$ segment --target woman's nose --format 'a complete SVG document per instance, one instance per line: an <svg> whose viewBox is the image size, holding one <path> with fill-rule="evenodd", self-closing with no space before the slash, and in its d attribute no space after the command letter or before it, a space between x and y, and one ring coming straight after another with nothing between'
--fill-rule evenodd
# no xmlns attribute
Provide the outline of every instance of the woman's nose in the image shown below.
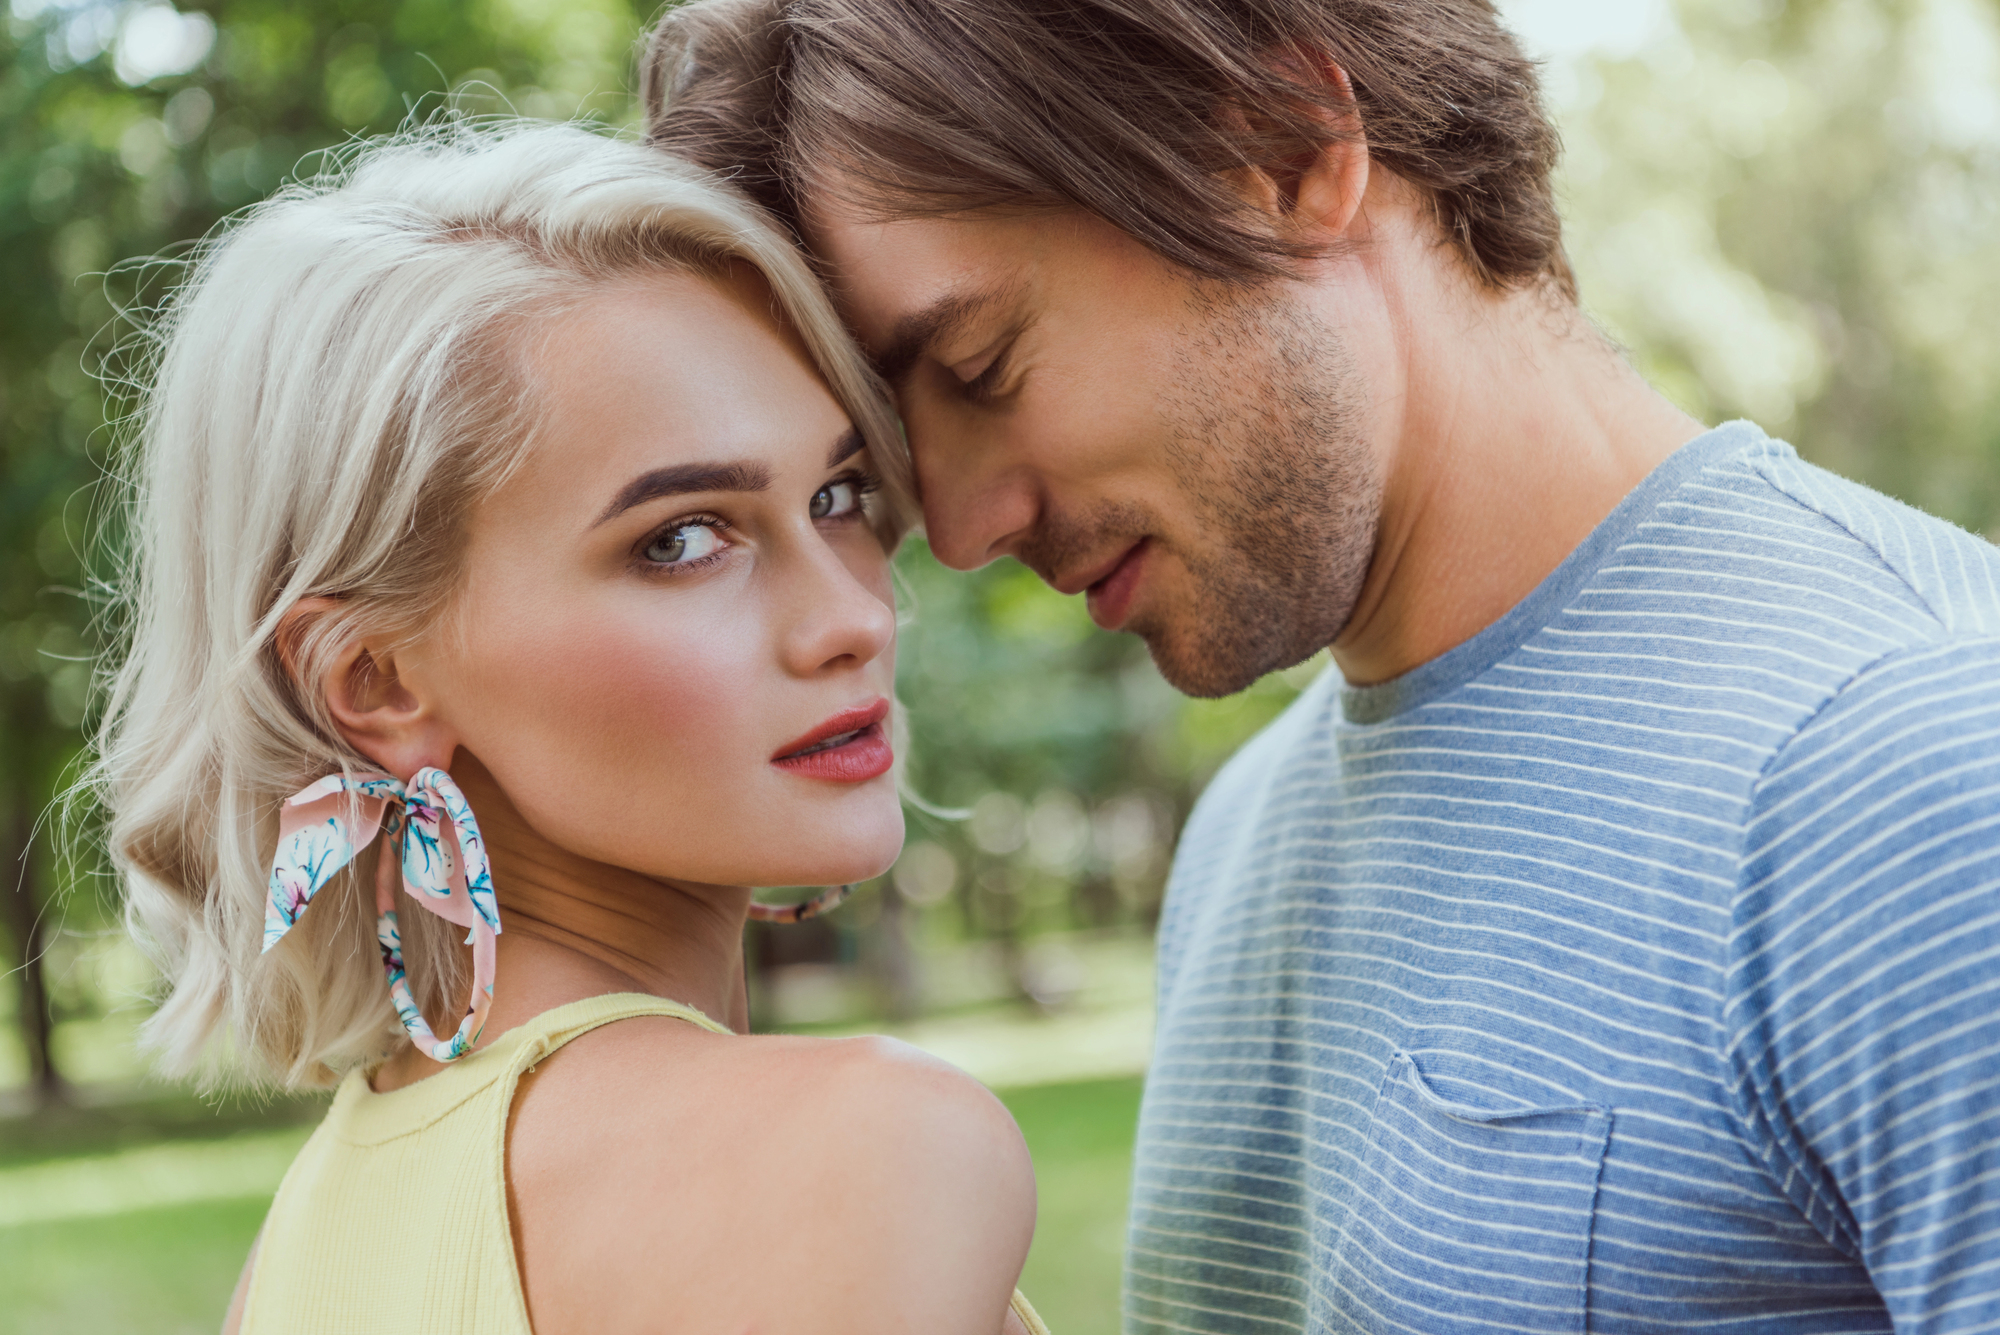
<svg viewBox="0 0 2000 1335"><path fill-rule="evenodd" d="M784 652L787 670L801 676L812 676L844 666L859 667L875 661L893 646L897 627L886 560L872 551L846 559L832 548L822 547L812 557L810 578L800 581L793 623L786 637ZM858 571L850 567L857 562L870 568Z"/></svg>

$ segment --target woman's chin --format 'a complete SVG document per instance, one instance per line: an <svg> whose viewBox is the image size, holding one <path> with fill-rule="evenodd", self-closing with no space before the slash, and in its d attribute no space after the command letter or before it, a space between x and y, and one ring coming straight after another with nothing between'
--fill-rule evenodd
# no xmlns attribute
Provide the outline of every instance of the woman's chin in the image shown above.
<svg viewBox="0 0 2000 1335"><path fill-rule="evenodd" d="M836 874L820 878L824 884L849 884L871 880L888 872L901 854L905 837L903 814L899 803L890 819L886 821L879 833L867 838L855 840L847 856L841 858Z"/></svg>
<svg viewBox="0 0 2000 1335"><path fill-rule="evenodd" d="M765 863L752 874L729 882L756 886L860 884L883 875L896 863L903 846L905 833L902 809L899 804L875 818L844 824L836 831L828 831L824 838L801 847L796 837L787 840L791 856Z"/></svg>

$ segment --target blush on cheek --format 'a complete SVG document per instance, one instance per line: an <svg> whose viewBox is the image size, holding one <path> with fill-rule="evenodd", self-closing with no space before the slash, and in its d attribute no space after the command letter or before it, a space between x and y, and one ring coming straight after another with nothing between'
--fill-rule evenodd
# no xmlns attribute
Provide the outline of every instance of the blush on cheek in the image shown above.
<svg viewBox="0 0 2000 1335"><path fill-rule="evenodd" d="M470 745L537 831L571 853L649 873L703 877L737 857L755 832L744 827L758 804L751 799L767 765L757 704L771 695L767 678L774 670L748 616L692 628L684 617L667 626L656 605L644 617L622 616L600 604L546 617L519 615L480 658L473 682L480 719L464 730Z"/></svg>

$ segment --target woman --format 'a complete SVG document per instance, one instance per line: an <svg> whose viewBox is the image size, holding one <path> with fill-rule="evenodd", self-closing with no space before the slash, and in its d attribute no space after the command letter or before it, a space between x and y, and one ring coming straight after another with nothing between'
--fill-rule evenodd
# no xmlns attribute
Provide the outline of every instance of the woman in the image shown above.
<svg viewBox="0 0 2000 1335"><path fill-rule="evenodd" d="M1024 1145L1002 1106L966 1076L889 1041L747 1037L741 934L755 885L836 887L777 917L804 916L892 863L903 836L891 745L894 612L887 557L909 513L907 462L885 400L795 251L728 187L653 151L570 126L443 129L366 147L338 173L262 204L200 251L158 326L133 488L129 651L116 675L98 770L133 914L171 983L150 1035L173 1070L197 1069L225 1049L290 1087L340 1080L332 1111L287 1175L244 1273L225 1328L245 1332L996 1332L1040 1329L1013 1289L1032 1232L1033 1184Z"/></svg>

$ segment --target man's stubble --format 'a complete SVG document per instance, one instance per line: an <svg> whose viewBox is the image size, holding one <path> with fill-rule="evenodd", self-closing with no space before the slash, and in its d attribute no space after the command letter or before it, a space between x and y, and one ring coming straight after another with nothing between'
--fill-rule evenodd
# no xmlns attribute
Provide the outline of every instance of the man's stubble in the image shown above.
<svg viewBox="0 0 2000 1335"><path fill-rule="evenodd" d="M1187 596L1164 602L1156 598L1125 627L1144 638L1160 672L1174 687L1194 697L1221 697L1243 689L1268 672L1297 664L1334 641L1351 616L1373 556L1381 492L1378 470L1362 429L1363 385L1339 334L1282 291L1201 284L1190 297L1190 336L1181 344L1161 412L1165 451L1185 501L1181 524L1164 524L1136 504L1108 502L1079 517L1049 515L1020 558L1042 572L1058 571L1111 538L1151 537L1181 562L1192 586Z"/></svg>
<svg viewBox="0 0 2000 1335"><path fill-rule="evenodd" d="M1381 499L1380 476L1363 430L1363 382L1338 333L1279 289L1200 283L1189 296L1190 332L1179 349L1160 415L1167 462L1180 479L1184 524L1169 526L1139 503L1104 501L1081 514L1048 513L1016 556L1047 578L1106 548L1107 540L1148 538L1169 549L1190 575L1190 595L1144 608L1124 628L1144 638L1162 676L1187 695L1212 699L1241 691L1267 673L1300 663L1334 641L1352 615L1372 559Z"/></svg>

